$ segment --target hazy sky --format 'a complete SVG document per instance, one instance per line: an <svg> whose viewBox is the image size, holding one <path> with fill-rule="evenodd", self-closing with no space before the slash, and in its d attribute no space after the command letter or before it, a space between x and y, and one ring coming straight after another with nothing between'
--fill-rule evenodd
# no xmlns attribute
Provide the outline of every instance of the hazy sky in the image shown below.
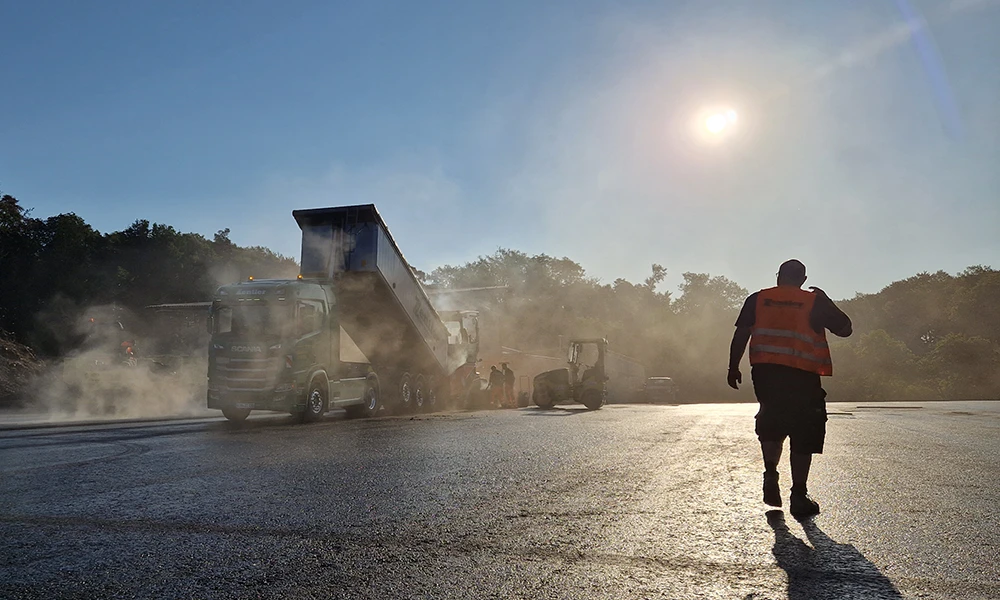
<svg viewBox="0 0 1000 600"><path fill-rule="evenodd" d="M209 236L226 226L240 245L262 245L298 258L299 232L289 212L296 208L374 202L409 260L420 269L463 262L503 247L572 258L604 281L643 279L654 261L668 267L671 289L685 270L727 275L750 289L770 285L778 263L793 256L805 261L813 282L837 298L870 291L920 271L1000 263L1000 4L987 0L702 1L400 2L260 1L256 0L79 2L5 2L0 11L0 191L14 195L38 217L73 211L103 232L121 230L140 217ZM718 109L733 109L738 119L719 136L708 134L704 117Z"/></svg>

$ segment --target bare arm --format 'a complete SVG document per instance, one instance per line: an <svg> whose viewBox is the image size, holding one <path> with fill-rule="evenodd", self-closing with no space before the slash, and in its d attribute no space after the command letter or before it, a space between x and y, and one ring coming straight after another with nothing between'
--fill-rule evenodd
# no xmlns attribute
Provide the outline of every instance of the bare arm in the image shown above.
<svg viewBox="0 0 1000 600"><path fill-rule="evenodd" d="M734 389L739 389L738 385L742 383L742 375L739 370L739 366L751 335L751 327L739 326L735 330L730 350L730 359L727 380L728 385Z"/></svg>
<svg viewBox="0 0 1000 600"><path fill-rule="evenodd" d="M734 370L738 370L748 342L751 336L751 327L736 327L732 341L730 351L729 369Z"/></svg>

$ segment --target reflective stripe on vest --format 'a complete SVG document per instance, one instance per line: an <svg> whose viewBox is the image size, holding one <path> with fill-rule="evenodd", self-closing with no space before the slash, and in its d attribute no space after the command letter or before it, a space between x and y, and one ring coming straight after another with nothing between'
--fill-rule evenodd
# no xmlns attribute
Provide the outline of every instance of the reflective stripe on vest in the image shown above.
<svg viewBox="0 0 1000 600"><path fill-rule="evenodd" d="M824 341L817 341L814 336L805 335L795 331L791 330L764 328L755 328L754 333L761 336L782 337L787 337L797 339L811 344L820 348L825 348L829 345Z"/></svg>
<svg viewBox="0 0 1000 600"><path fill-rule="evenodd" d="M791 348L760 344L750 344L750 352L764 353L785 354L802 358L809 361L821 364L827 364L832 365L832 359L819 356Z"/></svg>
<svg viewBox="0 0 1000 600"><path fill-rule="evenodd" d="M779 364L823 375L832 375L832 362L824 330L820 333L814 332L809 321L816 298L815 294L791 286L779 286L758 292L755 323L751 330L750 353L750 364Z"/></svg>

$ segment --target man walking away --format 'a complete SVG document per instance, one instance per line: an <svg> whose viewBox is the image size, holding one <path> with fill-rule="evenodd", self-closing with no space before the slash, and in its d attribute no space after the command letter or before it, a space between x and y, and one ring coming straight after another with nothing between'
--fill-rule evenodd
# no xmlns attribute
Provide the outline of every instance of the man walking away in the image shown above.
<svg viewBox="0 0 1000 600"><path fill-rule="evenodd" d="M777 275L777 286L759 291L748 297L735 324L736 328L731 345L727 383L735 390L743 381L739 368L748 340L750 344L751 377L759 405L755 430L761 445L764 465L763 482L764 502L772 506L782 506L777 469L785 437L790 439L792 484L789 510L794 517L801 518L819 514L819 505L808 496L807 482L813 454L822 454L827 420L825 396L820 377L832 375L832 363L825 333L826 329L840 337L851 336L852 322L821 289L813 287L808 291L800 289L806 280L806 268L800 261L792 259L782 264Z"/></svg>
<svg viewBox="0 0 1000 600"><path fill-rule="evenodd" d="M516 407L516 401L514 393L514 387L516 378L514 372L509 368L507 363L502 363L502 367L504 380L504 402L507 407Z"/></svg>
<svg viewBox="0 0 1000 600"><path fill-rule="evenodd" d="M487 387L489 391L490 405L498 408L502 405L503 397L504 378L502 372L498 370L496 366L492 365Z"/></svg>

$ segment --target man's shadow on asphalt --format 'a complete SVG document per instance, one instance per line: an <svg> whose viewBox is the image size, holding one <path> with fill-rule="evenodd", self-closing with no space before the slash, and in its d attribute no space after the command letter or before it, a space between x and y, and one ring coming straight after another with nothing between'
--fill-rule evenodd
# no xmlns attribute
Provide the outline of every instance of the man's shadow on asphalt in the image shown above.
<svg viewBox="0 0 1000 600"><path fill-rule="evenodd" d="M902 600L903 596L883 573L852 545L838 543L828 537L810 517L801 523L811 546L791 533L785 521L784 513L779 509L766 512L767 520L775 534L775 543L772 551L780 567L787 572L788 580L788 600L830 600L848 598L864 598L894 600Z"/></svg>

